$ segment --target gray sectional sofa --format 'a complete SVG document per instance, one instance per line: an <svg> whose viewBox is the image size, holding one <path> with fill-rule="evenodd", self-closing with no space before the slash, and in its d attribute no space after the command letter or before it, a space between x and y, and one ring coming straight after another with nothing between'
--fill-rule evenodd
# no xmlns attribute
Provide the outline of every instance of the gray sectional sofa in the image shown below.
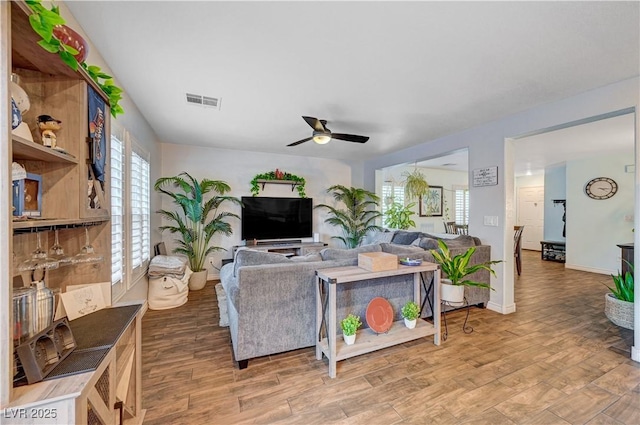
<svg viewBox="0 0 640 425"><path fill-rule="evenodd" d="M238 251L233 262L222 267L220 274L222 284L226 293L231 337L235 359L241 368L247 367L248 359L316 345L315 331L315 271L326 268L357 265L358 252L386 252L434 262L430 252L420 247L420 242L412 241L413 245L400 245L397 238L396 242L373 242L355 249L341 249L327 248L319 253L301 257L288 258L281 254L260 252L247 249ZM365 316L366 308L371 299L378 296L388 299L396 315L395 320L401 320L400 307L413 297L412 275L405 275L358 282L339 286L337 296L337 315L339 319L350 313L360 315L366 328ZM465 294L470 304L484 306L489 299L489 290L466 287ZM470 244L475 245L479 240L466 237L460 240L450 240L448 244L454 254L465 251ZM488 261L491 253L490 246L478 245L472 263ZM489 273L483 271L474 276L475 280L489 283ZM421 317L432 317L430 306L426 303ZM428 236L422 235L417 238L422 240L424 246L431 243ZM428 283L431 279L431 273L424 273ZM388 234L384 236L391 241Z"/></svg>

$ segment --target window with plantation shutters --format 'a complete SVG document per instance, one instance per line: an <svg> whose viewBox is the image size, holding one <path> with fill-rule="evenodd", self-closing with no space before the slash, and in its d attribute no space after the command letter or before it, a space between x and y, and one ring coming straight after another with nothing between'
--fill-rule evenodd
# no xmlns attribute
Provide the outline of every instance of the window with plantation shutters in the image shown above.
<svg viewBox="0 0 640 425"><path fill-rule="evenodd" d="M150 189L149 184L149 163L134 151L131 156L131 165L130 169L131 183L131 261L134 273L140 273L140 268L145 269L149 259L150 245L150 216L149 193Z"/></svg>
<svg viewBox="0 0 640 425"><path fill-rule="evenodd" d="M453 185L454 197L454 206L455 222L458 224L468 224L469 214L469 191L467 186L461 186Z"/></svg>
<svg viewBox="0 0 640 425"><path fill-rule="evenodd" d="M112 242L112 296L115 301L127 291L141 277L145 275L150 256L150 165L147 154L133 141L126 130L119 128L116 124L112 124L111 149L110 165L111 169L111 194L112 216L111 220Z"/></svg>
<svg viewBox="0 0 640 425"><path fill-rule="evenodd" d="M404 205L404 187L401 185L396 185L391 181L385 181L382 186L381 210L382 214L382 221L383 227L386 220L386 214L392 203L396 202Z"/></svg>
<svg viewBox="0 0 640 425"><path fill-rule="evenodd" d="M110 173L111 179L111 223L112 259L111 272L114 297L121 295L124 291L123 284L124 258L124 249L123 245L124 233L124 198L125 194L124 179L124 143L116 136L112 134L111 139Z"/></svg>

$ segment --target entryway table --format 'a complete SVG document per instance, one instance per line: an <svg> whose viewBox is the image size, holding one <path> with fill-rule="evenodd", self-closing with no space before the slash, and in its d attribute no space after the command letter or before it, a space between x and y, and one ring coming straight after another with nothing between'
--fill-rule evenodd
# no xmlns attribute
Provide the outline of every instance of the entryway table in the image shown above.
<svg viewBox="0 0 640 425"><path fill-rule="evenodd" d="M373 272L354 266L321 269L316 271L316 360L322 360L322 354L326 355L329 361L329 376L334 379L336 375L336 362L342 360L431 335L434 335L434 345L440 345L440 270L437 264L424 262L418 266L410 266L398 265L397 269ZM336 289L338 285L359 281L394 276L413 274L414 294L414 301L419 305L421 300L420 291L420 278L421 272L434 272L434 281L433 324L420 319L414 329L409 329L405 327L403 320L395 321L387 333L381 334L376 334L368 328L357 331L356 343L350 346L337 338L336 297ZM325 327L325 337L321 336L322 326L328 318L328 323ZM328 291L323 288L326 284Z"/></svg>

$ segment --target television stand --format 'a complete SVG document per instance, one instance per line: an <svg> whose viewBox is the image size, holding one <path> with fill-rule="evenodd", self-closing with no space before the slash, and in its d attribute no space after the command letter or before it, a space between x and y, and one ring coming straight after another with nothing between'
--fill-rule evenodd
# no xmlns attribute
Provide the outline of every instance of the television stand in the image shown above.
<svg viewBox="0 0 640 425"><path fill-rule="evenodd" d="M275 241L277 242L271 241L259 241L253 246L257 245L264 246L264 245L271 246L290 246L295 244L298 245L302 244L302 240L297 239L299 240L291 240ZM249 246L251 245L246 245Z"/></svg>
<svg viewBox="0 0 640 425"><path fill-rule="evenodd" d="M267 252L279 253L288 256L302 256L318 252L325 248L328 244L320 242L283 241L285 242L269 242L261 243L259 242L255 245L247 245L246 247L255 250ZM236 253L239 248L245 247L246 246L233 246L232 250L234 258Z"/></svg>

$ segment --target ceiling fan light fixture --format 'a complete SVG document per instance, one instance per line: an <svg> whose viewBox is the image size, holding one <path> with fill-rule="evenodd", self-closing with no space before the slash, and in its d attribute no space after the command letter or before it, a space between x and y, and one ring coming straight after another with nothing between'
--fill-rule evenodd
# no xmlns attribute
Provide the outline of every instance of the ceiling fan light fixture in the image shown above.
<svg viewBox="0 0 640 425"><path fill-rule="evenodd" d="M313 139L314 142L318 144L324 144L328 143L331 139L331 136L326 134L314 134Z"/></svg>

